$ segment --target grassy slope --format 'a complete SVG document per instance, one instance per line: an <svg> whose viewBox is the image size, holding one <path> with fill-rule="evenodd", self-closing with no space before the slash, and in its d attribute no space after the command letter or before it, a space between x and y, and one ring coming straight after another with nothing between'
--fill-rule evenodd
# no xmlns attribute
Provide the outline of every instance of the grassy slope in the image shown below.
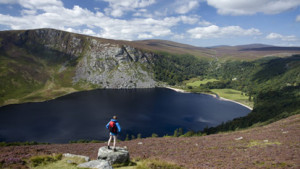
<svg viewBox="0 0 300 169"><path fill-rule="evenodd" d="M262 127L255 127L248 129L237 131L198 137L182 137L176 138L172 137L164 138L150 138L119 142L117 146L127 146L129 150L131 159L157 159L193 169L204 168L299 168L300 148L299 138L300 136L300 115L295 115ZM105 143L85 143L81 144L60 144L46 145L20 146L0 147L0 162L13 157L17 159L40 154L65 153L70 153L88 156L96 160L98 148L105 145ZM8 164L4 163L3 167ZM21 165L21 161L17 164ZM142 142L142 144L137 143Z"/></svg>
<svg viewBox="0 0 300 169"><path fill-rule="evenodd" d="M184 82L187 86L198 87L202 84L205 84L209 82L219 81L216 79L205 79L201 80L197 78L193 78L189 80Z"/></svg>
<svg viewBox="0 0 300 169"><path fill-rule="evenodd" d="M249 96L242 95L242 92L237 90L231 89L211 89L212 92L217 94L219 96L223 98L224 98L235 101L248 106L253 108L253 102L251 101L249 101Z"/></svg>
<svg viewBox="0 0 300 169"><path fill-rule="evenodd" d="M60 49L59 47L54 47L50 48L45 46L39 42L39 37L31 32L27 34L22 31L16 31L14 32L0 32L1 39L0 40L0 81L1 79L0 88L0 106L3 105L30 102L35 102L48 100L74 92L82 90L88 90L93 89L96 87L88 83L80 83L76 85L72 84L72 79L75 73L75 66L80 56L77 57L77 60L72 58L73 57L63 52L64 49ZM62 39L56 44L63 43L67 43L71 39L73 34L65 33L61 32ZM16 35L18 33L25 36L23 39ZM82 38L84 42L84 37L78 36ZM83 45L83 52L85 48Z"/></svg>
<svg viewBox="0 0 300 169"><path fill-rule="evenodd" d="M231 89L211 89L208 91L198 91L201 93L211 93L216 94L221 97L227 99L232 100L250 107L253 108L253 101L249 101L249 96L246 96L244 93L242 96L242 92L237 90ZM182 83L186 85L184 86L178 86L177 88L183 89L183 90L191 92L197 92L197 87L200 87L198 86L206 84L209 82L215 82L219 80L215 79L206 79L192 78L192 79L185 81ZM190 86L194 88L195 89L189 89L188 87Z"/></svg>

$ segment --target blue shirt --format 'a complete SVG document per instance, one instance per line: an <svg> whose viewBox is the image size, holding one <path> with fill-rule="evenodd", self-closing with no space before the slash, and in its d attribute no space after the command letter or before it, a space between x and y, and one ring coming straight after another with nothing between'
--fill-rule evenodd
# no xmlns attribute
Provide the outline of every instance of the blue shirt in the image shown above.
<svg viewBox="0 0 300 169"><path fill-rule="evenodd" d="M118 130L117 133L114 133L110 132L111 135L116 135L121 132L121 127L116 119L111 119L111 121L115 122L116 125ZM110 120L106 126L107 129L109 129L109 126Z"/></svg>

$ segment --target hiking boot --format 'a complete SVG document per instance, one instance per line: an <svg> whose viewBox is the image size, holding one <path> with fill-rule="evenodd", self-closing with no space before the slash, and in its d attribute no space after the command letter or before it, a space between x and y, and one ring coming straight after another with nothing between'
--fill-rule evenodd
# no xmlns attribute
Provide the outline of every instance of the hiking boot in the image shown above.
<svg viewBox="0 0 300 169"><path fill-rule="evenodd" d="M111 149L109 145L107 148L110 149Z"/></svg>
<svg viewBox="0 0 300 169"><path fill-rule="evenodd" d="M117 151L115 147L113 150L115 153Z"/></svg>

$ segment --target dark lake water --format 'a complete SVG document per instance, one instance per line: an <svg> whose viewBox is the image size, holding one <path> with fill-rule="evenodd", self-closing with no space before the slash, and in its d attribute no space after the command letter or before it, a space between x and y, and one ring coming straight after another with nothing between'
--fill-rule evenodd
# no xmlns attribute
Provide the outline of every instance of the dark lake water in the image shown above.
<svg viewBox="0 0 300 169"><path fill-rule="evenodd" d="M127 134L136 136L139 132L143 137L149 137L153 132L161 136L167 134L172 135L176 128L183 128L185 132L189 130L199 131L208 126L214 126L237 117L244 116L248 114L250 110L238 104L232 102L219 100L211 96L202 94L183 93L179 93L169 89L159 88L154 89L109 90L98 90L75 93L49 101L37 103L30 103L0 107L0 141L31 141L57 143L65 143L71 140L87 139L106 140L108 137L108 132L105 126L113 115L117 115L122 131L119 138L124 139Z"/></svg>

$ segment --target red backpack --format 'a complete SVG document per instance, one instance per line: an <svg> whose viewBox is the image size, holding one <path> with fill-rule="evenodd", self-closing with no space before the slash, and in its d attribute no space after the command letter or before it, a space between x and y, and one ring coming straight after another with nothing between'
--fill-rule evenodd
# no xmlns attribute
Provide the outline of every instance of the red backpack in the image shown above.
<svg viewBox="0 0 300 169"><path fill-rule="evenodd" d="M109 131L113 133L117 133L117 129L116 122L112 121L110 121L109 126Z"/></svg>

